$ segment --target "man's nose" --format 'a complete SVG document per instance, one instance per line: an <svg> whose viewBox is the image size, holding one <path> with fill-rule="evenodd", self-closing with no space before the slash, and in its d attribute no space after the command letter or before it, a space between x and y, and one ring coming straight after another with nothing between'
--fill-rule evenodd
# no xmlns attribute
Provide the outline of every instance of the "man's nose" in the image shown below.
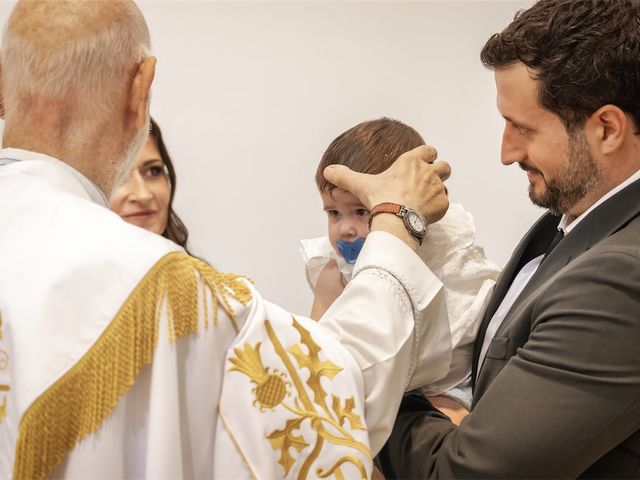
<svg viewBox="0 0 640 480"><path fill-rule="evenodd" d="M522 140L516 137L518 134L513 127L507 125L504 130L503 134L501 152L501 163L504 165L510 165L514 163L522 162L526 160L527 154L523 144Z"/></svg>

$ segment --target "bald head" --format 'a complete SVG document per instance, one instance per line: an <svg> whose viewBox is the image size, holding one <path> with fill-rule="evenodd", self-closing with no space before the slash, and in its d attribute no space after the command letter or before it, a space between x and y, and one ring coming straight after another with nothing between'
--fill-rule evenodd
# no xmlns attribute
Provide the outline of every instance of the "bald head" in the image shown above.
<svg viewBox="0 0 640 480"><path fill-rule="evenodd" d="M150 58L146 58L150 47L149 32L141 12L131 0L21 0L16 5L5 28L2 48L0 52L5 113L5 146L9 140L16 146L56 156L84 172L91 178L92 165L84 169L77 165L86 155L96 158L108 172L98 172L93 179L107 190L113 173L129 148L133 137L143 128L139 120L138 105L146 106L148 88L153 75L146 74L144 81L140 81L140 71ZM86 150L90 145L94 149L90 156Z"/></svg>
<svg viewBox="0 0 640 480"><path fill-rule="evenodd" d="M2 65L5 83L4 88L7 96L44 96L56 98L65 98L72 103L93 101L106 90L110 93L122 86L133 73L136 65L149 50L149 33L145 22L140 12L133 2L125 0L23 0L17 3L6 27L2 49ZM11 108L13 97L5 100L6 108Z"/></svg>

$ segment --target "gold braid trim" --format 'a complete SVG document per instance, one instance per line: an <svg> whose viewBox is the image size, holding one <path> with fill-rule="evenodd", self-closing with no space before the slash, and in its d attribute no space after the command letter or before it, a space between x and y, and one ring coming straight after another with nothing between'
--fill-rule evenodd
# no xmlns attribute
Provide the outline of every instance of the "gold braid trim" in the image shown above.
<svg viewBox="0 0 640 480"><path fill-rule="evenodd" d="M222 308L230 318L236 331L235 315L228 298L246 305L251 299L251 291L238 275L220 273L205 263L182 252L173 252L158 261L135 288L100 337L75 365L34 401L24 414L20 423L13 474L15 479L42 479L59 464L67 453L84 437L98 430L102 422L114 409L118 401L134 384L142 366L151 362L158 338L158 329L163 301L166 300L166 308L169 324L169 337L172 341L198 331L198 300L200 294L204 305L205 329L210 315L214 326L218 320L218 308ZM209 305L207 290L211 293L212 305ZM202 288L199 292L199 280Z"/></svg>

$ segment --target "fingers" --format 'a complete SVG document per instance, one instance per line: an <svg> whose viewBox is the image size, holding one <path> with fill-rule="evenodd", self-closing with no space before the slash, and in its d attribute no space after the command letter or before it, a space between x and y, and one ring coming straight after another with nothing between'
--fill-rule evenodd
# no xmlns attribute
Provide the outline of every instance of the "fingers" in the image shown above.
<svg viewBox="0 0 640 480"><path fill-rule="evenodd" d="M445 181L450 177L451 173L451 169L450 165L446 162L442 161L436 162L431 164L434 172L440 177L441 181Z"/></svg>
<svg viewBox="0 0 640 480"><path fill-rule="evenodd" d="M365 177L369 177L370 175L355 172L343 165L331 165L326 167L323 173L326 180L341 189L350 192L359 198L364 187Z"/></svg>
<svg viewBox="0 0 640 480"><path fill-rule="evenodd" d="M427 163L433 163L437 159L438 155L437 150L433 147L429 145L422 145L406 153L417 155L417 156Z"/></svg>

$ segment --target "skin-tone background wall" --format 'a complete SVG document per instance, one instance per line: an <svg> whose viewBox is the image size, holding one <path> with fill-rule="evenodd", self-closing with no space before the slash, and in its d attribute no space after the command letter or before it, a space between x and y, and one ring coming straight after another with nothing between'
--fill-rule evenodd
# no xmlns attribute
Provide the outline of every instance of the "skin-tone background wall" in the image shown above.
<svg viewBox="0 0 640 480"><path fill-rule="evenodd" d="M475 218L479 240L492 260L502 266L526 229L543 212L528 202L526 174L517 168L500 165L500 144L503 122L496 109L493 74L481 66L478 53L489 35L504 28L517 10L532 5L532 1L475 1L367 2L176 1L148 0L139 2L151 30L153 54L159 58L153 92L152 113L161 126L177 171L178 187L175 208L190 230L192 250L220 269L250 275L264 296L295 312L309 314L312 299L298 250L298 240L326 234L326 218L312 177L323 151L334 137L358 122L387 115L414 126L452 167L454 172L447 184L452 201L462 202ZM4 25L14 1L1 1L0 18Z"/></svg>

